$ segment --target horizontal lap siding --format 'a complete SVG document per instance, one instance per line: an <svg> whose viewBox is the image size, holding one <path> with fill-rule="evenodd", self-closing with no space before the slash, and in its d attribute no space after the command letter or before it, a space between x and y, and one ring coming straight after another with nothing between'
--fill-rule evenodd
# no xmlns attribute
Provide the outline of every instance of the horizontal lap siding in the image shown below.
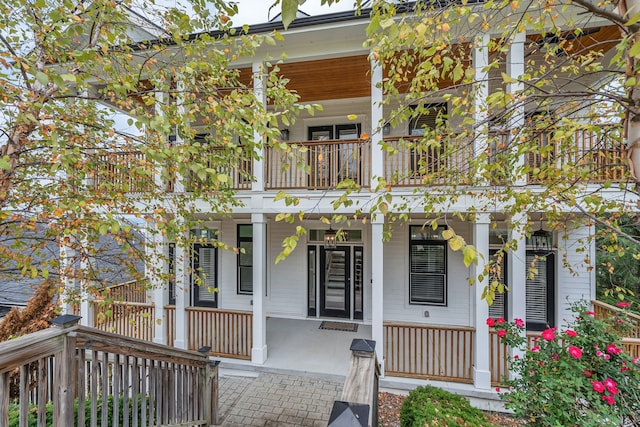
<svg viewBox="0 0 640 427"><path fill-rule="evenodd" d="M446 325L469 325L471 305L469 296L471 291L468 281L470 270L464 266L461 252L453 252L448 248L447 273L448 303L446 307L431 305L421 305L409 304L409 260L408 256L409 240L408 224L395 227L390 241L384 244L384 319L390 321L437 324ZM451 222L452 226L464 239L471 242L470 225L459 222ZM425 318L424 311L429 311L429 317Z"/></svg>
<svg viewBox="0 0 640 427"><path fill-rule="evenodd" d="M556 294L557 308L557 323L561 325L572 320L574 316L570 310L571 304L581 300L588 301L596 297L591 294L592 286L592 280L595 280L594 270L589 271L590 267L595 269L595 260L591 260L591 265L584 262L590 253L588 249L581 251L576 251L587 246L589 228L584 226L567 230L567 239L563 238L563 231L559 232L558 255L556 262L557 279ZM565 252L567 261L572 270L562 265Z"/></svg>

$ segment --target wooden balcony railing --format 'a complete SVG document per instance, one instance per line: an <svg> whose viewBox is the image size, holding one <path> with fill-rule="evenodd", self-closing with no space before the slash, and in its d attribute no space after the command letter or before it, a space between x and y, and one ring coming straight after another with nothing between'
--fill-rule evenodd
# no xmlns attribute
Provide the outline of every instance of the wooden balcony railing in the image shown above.
<svg viewBox="0 0 640 427"><path fill-rule="evenodd" d="M509 369L509 350L506 344L502 343L495 330L491 329L490 332L490 359L491 379L492 385L497 386L503 383L504 378L508 375ZM538 332L527 332L528 349L534 347L541 334Z"/></svg>
<svg viewBox="0 0 640 427"><path fill-rule="evenodd" d="M473 155L473 142L461 138L447 142L443 142L437 146L420 146L418 136L402 136L400 137L385 137L384 142L390 148L385 151L384 168L384 175L386 182L393 186L398 186L443 185L464 184L469 182L470 167L469 162Z"/></svg>
<svg viewBox="0 0 640 427"><path fill-rule="evenodd" d="M61 325L1 343L0 345L0 426L31 425L60 427L75 426L99 426L116 425L142 426L153 425L207 426L218 424L218 367L205 355L132 339L76 325L77 319L57 318ZM12 421L17 417L19 424L9 424L10 414Z"/></svg>
<svg viewBox="0 0 640 427"><path fill-rule="evenodd" d="M186 311L188 332L187 344L189 349L199 349L203 347L210 347L210 354L216 356L251 360L253 322L252 312L226 310L198 307L188 307ZM175 306L169 305L165 307L166 321L166 333L168 346L173 344L176 337L175 326Z"/></svg>
<svg viewBox="0 0 640 427"><path fill-rule="evenodd" d="M154 335L154 305L149 303L123 302L116 302L108 303L101 301L92 301L93 317L93 325L96 329L113 333L145 341L153 341Z"/></svg>
<svg viewBox="0 0 640 427"><path fill-rule="evenodd" d="M266 147L264 180L266 189L299 189L322 190L335 189L342 181L349 180L362 187L369 187L371 179L371 145L370 140L345 140L306 141L287 144L287 150L272 146ZM440 145L416 145L417 136L384 137L386 147L384 154L384 178L392 186L405 187L412 186L465 184L471 182L473 151L473 141L466 138L443 139ZM535 148L528 151L523 161L532 169L527 178L529 183L536 184L552 178L555 172L570 164L574 171L582 171L589 183L624 182L628 176L625 149L605 133L577 130L573 136L574 148L551 146L551 139L545 134L536 135ZM151 165L139 151L99 155L97 169L94 178L95 189L117 189L128 192L143 192L152 184ZM210 178L201 179L195 171L185 176L185 189L190 192L196 188L205 192L209 188L231 188L237 190L250 190L253 180L261 177L253 177L252 158L247 155L238 155L231 165L220 166L223 150L205 150L198 162L204 168L211 168L228 177L222 181L210 182ZM489 135L488 162L496 162L501 151L508 149L508 133L495 131ZM494 184L504 183L510 171L491 171L487 179ZM173 191L175 185L171 181L167 186L167 191ZM130 174L132 167L145 173Z"/></svg>
<svg viewBox="0 0 640 427"><path fill-rule="evenodd" d="M252 168L252 158L243 151L238 155L233 156L237 158L231 162L223 150L214 148L210 149L203 148L199 158L194 160L205 168L209 168L215 170L217 174L225 175L228 180L222 181L208 176L204 179L200 178L197 173L193 172L189 173L185 180L185 191L191 191L197 190L205 192L213 188L230 188L236 190L250 190L253 177ZM225 166L220 166L223 162Z"/></svg>
<svg viewBox="0 0 640 427"><path fill-rule="evenodd" d="M623 312L620 308L595 300L591 300L596 319L603 319L610 318L613 316L617 316ZM624 311L626 317L625 328L624 334L626 338L640 339L640 316L636 314Z"/></svg>
<svg viewBox="0 0 640 427"><path fill-rule="evenodd" d="M250 359L251 355L253 331L253 317L251 312L226 310L197 307L186 307L187 314L188 334L187 340L189 349L199 349L203 347L210 347L210 355L243 359Z"/></svg>
<svg viewBox="0 0 640 427"><path fill-rule="evenodd" d="M322 190L334 188L342 181L351 180L359 186L369 187L371 177L371 145L369 140L350 139L352 140L333 140L313 141L290 143L287 150L282 150L271 146L266 148L265 168L266 172L265 181L265 189L318 189Z"/></svg>
<svg viewBox="0 0 640 427"><path fill-rule="evenodd" d="M131 281L122 283L106 287L103 297L110 299L116 302L126 302L145 303L147 298L147 284L146 280L133 280Z"/></svg>
<svg viewBox="0 0 640 427"><path fill-rule="evenodd" d="M455 327L435 326L395 323L385 323L385 371L387 375L453 381L467 383L473 383L472 371L473 363L473 345L475 329L466 327Z"/></svg>
<svg viewBox="0 0 640 427"><path fill-rule="evenodd" d="M147 192L153 182L153 163L148 161L143 153L136 151L129 151L127 152L115 152L97 155L95 159L96 163L96 169L93 176L93 186L95 191L99 191L106 192L113 191L129 193L134 193Z"/></svg>

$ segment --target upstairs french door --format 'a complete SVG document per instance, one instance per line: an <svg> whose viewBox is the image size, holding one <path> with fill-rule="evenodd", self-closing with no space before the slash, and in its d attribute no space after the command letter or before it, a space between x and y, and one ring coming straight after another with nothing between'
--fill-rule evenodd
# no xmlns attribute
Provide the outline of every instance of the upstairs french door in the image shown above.
<svg viewBox="0 0 640 427"><path fill-rule="evenodd" d="M350 177L354 178L359 167L358 162L360 158L353 144L344 145L336 143L329 143L309 146L308 159L310 171L308 184L310 188L329 188L335 186L340 181ZM354 140L359 139L361 132L361 123L350 124L317 126L308 127L308 141Z"/></svg>

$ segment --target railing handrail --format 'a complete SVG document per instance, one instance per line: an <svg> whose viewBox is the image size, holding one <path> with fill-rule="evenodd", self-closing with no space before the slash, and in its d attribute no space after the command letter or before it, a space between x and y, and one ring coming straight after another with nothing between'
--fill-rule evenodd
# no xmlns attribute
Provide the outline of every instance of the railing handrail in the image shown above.
<svg viewBox="0 0 640 427"><path fill-rule="evenodd" d="M110 304L122 306L135 307L147 308L148 307L155 307L155 303L153 302L146 302L144 303L140 302L118 301L114 301L107 303L102 299L97 298L91 303L96 303L100 304L111 305Z"/></svg>
<svg viewBox="0 0 640 427"><path fill-rule="evenodd" d="M623 313L628 317L640 322L640 315L633 313L625 311L619 308L603 302L598 300L592 300L591 302L594 307L597 306L616 312Z"/></svg>
<svg viewBox="0 0 640 427"><path fill-rule="evenodd" d="M207 312L214 312L225 313L249 315L253 313L252 311L242 310L233 310L216 308L210 307L205 307L192 306L188 307L184 307L186 311ZM165 307L175 307L175 305L169 305Z"/></svg>
<svg viewBox="0 0 640 427"><path fill-rule="evenodd" d="M316 140L294 141L287 141L286 144L290 146L322 145L350 144L358 143L363 144L371 142L370 138L352 138L350 139L334 139ZM273 148L272 146L267 148Z"/></svg>
<svg viewBox="0 0 640 427"><path fill-rule="evenodd" d="M430 324L407 322L385 321L387 322L383 322L383 326L388 326L411 327L418 327L430 329L442 329L446 330L467 331L471 331L475 332L475 327L466 326L444 325Z"/></svg>
<svg viewBox="0 0 640 427"><path fill-rule="evenodd" d="M64 337L70 329L51 328L42 330L6 341L0 343L0 373L8 372L18 367L36 360L40 358L43 354L49 354L57 352L62 348Z"/></svg>

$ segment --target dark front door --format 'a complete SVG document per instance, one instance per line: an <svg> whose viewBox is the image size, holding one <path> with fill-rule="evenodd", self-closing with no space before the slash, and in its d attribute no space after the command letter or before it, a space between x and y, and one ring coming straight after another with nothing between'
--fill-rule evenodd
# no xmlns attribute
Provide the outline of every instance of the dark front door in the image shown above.
<svg viewBox="0 0 640 427"><path fill-rule="evenodd" d="M320 255L320 316L350 318L350 247L338 247L333 249L329 249L321 248Z"/></svg>

